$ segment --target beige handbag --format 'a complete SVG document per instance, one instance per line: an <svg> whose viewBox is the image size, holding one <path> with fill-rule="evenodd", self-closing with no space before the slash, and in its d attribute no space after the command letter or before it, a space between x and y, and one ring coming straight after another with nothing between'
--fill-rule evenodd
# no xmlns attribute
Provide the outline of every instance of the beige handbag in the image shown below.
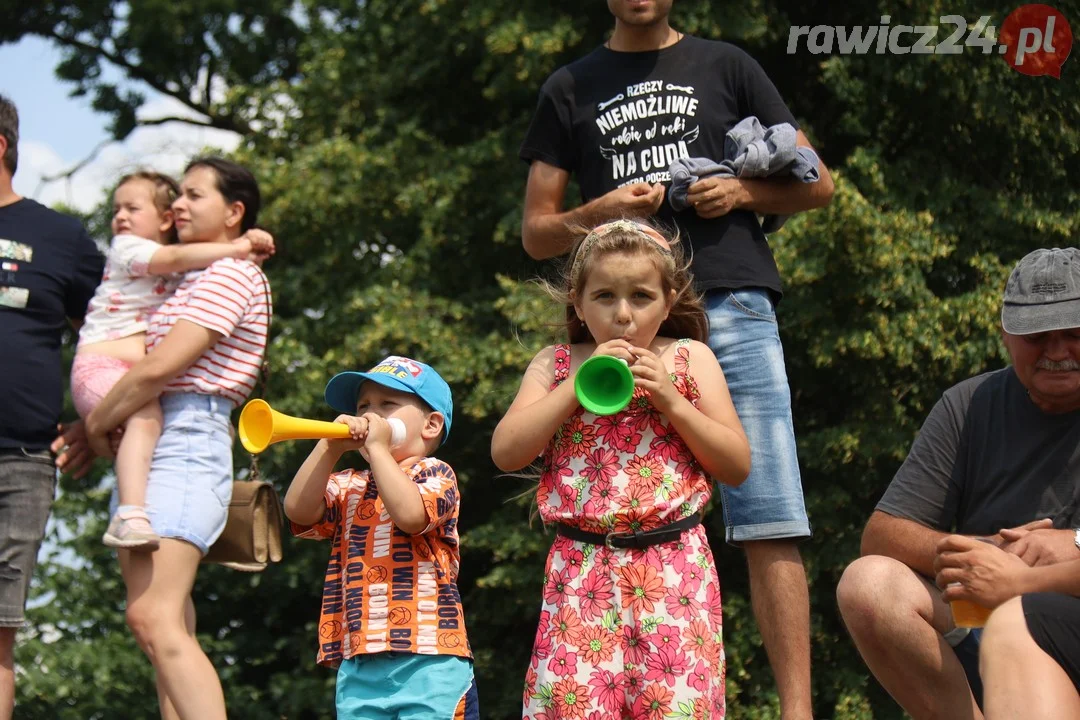
<svg viewBox="0 0 1080 720"><path fill-rule="evenodd" d="M282 542L283 510L275 488L268 482L262 480L256 456L252 454L248 480L234 480L225 529L203 558L202 562L219 564L242 572L259 572L265 569L270 562L279 562L282 558ZM261 394L265 396L269 373L269 363L264 354L261 377ZM269 288L265 286L267 307L272 308Z"/></svg>
<svg viewBox="0 0 1080 720"><path fill-rule="evenodd" d="M203 559L203 563L217 563L243 572L261 572L270 563L282 560L282 536L283 516L281 504L274 488L269 482L257 480L234 481L225 529Z"/></svg>

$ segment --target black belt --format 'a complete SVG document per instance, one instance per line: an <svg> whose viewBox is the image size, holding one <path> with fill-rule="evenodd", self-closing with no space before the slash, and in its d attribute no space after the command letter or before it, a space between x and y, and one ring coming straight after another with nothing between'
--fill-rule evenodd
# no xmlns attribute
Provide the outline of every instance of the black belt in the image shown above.
<svg viewBox="0 0 1080 720"><path fill-rule="evenodd" d="M557 534L572 540L612 548L624 548L643 549L647 547L674 541L679 539L683 532L699 525L702 520L700 514L696 513L681 520L647 531L596 533L585 531L579 528L563 524L557 524L556 529Z"/></svg>

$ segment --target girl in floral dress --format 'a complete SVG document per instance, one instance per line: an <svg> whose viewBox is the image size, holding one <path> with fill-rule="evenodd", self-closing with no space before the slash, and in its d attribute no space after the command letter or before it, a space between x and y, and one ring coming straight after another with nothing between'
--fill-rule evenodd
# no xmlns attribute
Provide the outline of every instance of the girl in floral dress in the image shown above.
<svg viewBox="0 0 1080 720"><path fill-rule="evenodd" d="M716 358L705 344L708 322L677 245L640 221L619 220L595 227L572 249L562 288L549 288L566 306L570 344L544 348L530 363L515 400L492 436L492 458L503 471L520 470L544 452L537 502L544 522L556 526L557 536L548 556L539 626L525 684L522 717L531 720L647 720L723 718L725 711L720 585L700 516L711 492L710 476L731 486L743 482L750 468L750 450ZM575 395L573 378L580 364L593 355L610 355L627 361L636 383L629 407L602 418L582 409Z"/></svg>

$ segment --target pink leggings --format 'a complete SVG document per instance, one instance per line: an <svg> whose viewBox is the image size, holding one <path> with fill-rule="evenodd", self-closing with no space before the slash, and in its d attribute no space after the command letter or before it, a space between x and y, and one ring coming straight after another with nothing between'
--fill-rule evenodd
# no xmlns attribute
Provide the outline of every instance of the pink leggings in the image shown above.
<svg viewBox="0 0 1080 720"><path fill-rule="evenodd" d="M78 414L85 419L125 373L131 369L132 365L125 361L106 355L90 353L77 353L72 366L71 377L71 385L73 401Z"/></svg>

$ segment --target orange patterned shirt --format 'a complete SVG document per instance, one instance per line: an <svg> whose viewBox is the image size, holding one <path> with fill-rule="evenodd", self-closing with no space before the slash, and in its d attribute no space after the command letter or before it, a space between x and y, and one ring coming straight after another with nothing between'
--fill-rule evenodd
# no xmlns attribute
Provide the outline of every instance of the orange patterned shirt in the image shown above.
<svg viewBox="0 0 1080 720"><path fill-rule="evenodd" d="M332 539L333 545L325 579L319 626L318 664L337 666L342 660L361 655L393 651L420 654L444 654L471 658L457 583L460 557L457 526L460 506L455 473L449 465L435 458L423 458L406 471L420 491L429 522L423 532L412 536L396 527L386 511L370 471L347 470L330 475L325 494L326 510L323 520L312 526L290 525L297 538Z"/></svg>

